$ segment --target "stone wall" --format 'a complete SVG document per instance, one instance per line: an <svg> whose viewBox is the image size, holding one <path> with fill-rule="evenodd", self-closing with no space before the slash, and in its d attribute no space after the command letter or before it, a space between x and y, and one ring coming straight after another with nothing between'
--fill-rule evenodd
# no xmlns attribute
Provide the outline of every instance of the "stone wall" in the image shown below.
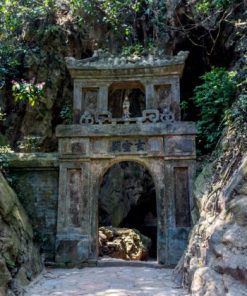
<svg viewBox="0 0 247 296"><path fill-rule="evenodd" d="M57 154L43 154L37 153L35 154L13 154L9 156L9 172L13 182L13 186L19 198L31 221L34 231L35 240L41 245L41 252L45 254L45 259L49 261L54 261L55 249L55 244L57 221L58 180Z"/></svg>

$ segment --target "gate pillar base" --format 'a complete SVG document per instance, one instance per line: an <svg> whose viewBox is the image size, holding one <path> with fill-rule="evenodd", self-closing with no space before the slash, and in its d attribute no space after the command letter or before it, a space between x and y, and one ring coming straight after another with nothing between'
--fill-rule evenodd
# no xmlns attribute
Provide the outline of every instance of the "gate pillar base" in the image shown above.
<svg viewBox="0 0 247 296"><path fill-rule="evenodd" d="M78 235L74 236L66 234L59 234L61 235L57 235L56 250L56 257L55 259L57 264L74 265L78 266L85 262L87 262L91 259L90 256L90 247L91 243L88 235Z"/></svg>

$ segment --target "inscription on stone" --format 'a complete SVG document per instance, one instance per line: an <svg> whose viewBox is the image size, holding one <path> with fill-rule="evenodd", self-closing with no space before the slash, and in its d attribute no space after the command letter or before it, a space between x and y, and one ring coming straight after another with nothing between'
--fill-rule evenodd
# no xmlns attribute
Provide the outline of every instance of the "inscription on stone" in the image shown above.
<svg viewBox="0 0 247 296"><path fill-rule="evenodd" d="M190 227L190 206L189 197L188 168L184 167L175 167L174 170L175 192L175 197L176 219L176 226L179 227Z"/></svg>
<svg viewBox="0 0 247 296"><path fill-rule="evenodd" d="M143 152L147 151L146 150L146 140L140 139L136 140L131 140L133 141L127 140L115 140L111 142L111 152L118 153Z"/></svg>

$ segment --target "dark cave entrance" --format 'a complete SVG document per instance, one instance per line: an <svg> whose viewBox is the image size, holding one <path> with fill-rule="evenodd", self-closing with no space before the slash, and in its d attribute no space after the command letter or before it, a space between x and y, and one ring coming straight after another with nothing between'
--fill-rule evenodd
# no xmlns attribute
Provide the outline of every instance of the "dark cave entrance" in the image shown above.
<svg viewBox="0 0 247 296"><path fill-rule="evenodd" d="M156 198L155 185L152 177L146 168L142 165L133 161L122 161L110 167L103 177L101 184L99 196L98 207L99 233L99 256L106 256L129 260L157 260L157 217ZM147 251L145 255L141 256L134 256L138 248L133 247L133 256L129 258L125 258L122 250L113 250L126 243L130 245L130 241L135 235L133 236L132 230L137 230L137 233L140 233L140 240ZM106 235L108 242L104 241ZM124 229L128 229L127 233ZM129 246L126 248L132 248Z"/></svg>

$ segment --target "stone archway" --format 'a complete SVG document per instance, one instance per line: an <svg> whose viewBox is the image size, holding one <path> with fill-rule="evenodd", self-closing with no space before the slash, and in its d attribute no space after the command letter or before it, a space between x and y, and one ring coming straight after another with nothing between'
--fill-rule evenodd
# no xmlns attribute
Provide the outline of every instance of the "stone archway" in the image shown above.
<svg viewBox="0 0 247 296"><path fill-rule="evenodd" d="M148 169L142 164L135 161L126 161L126 160L114 164L107 170L102 178L98 198L98 223L100 231L99 250L99 255L131 260L137 260L157 259L157 212L156 191L154 181ZM127 251L126 245L128 240L128 235L132 242L132 249ZM105 237L106 233L113 235L109 238ZM140 246L141 241L146 247ZM136 239L134 232L136 232L138 238ZM112 243L113 238L115 243ZM138 256L135 255L138 251ZM121 241L122 245L118 242Z"/></svg>
<svg viewBox="0 0 247 296"><path fill-rule="evenodd" d="M169 202L169 192L171 188L170 184L166 182L171 178L167 173L167 180L164 179L166 172L165 164L159 157L147 158L135 155L117 155L113 158L101 159L96 159L91 162L91 170L93 177L91 180L91 194L93 197L92 203L94 210L92 211L91 228L91 258L98 258L98 217L97 208L98 196L102 179L106 172L115 164L127 161L134 162L139 164L149 171L155 186L157 210L157 255L156 257L158 262L169 265L169 256L168 241L169 225L167 222L169 218L168 215L170 210L168 206Z"/></svg>
<svg viewBox="0 0 247 296"><path fill-rule="evenodd" d="M149 171L153 178L155 185L157 205L157 262L168 265L176 264L181 256L187 243L188 234L190 229L190 211L193 207L191 192L193 175L195 170L195 123L180 121L180 102L179 79L182 73L187 53L180 52L176 57L157 56L151 59L143 57L140 62L126 60L118 64L118 58L114 59L98 54L91 59L77 61L73 58L67 58L67 65L74 80L73 119L74 125L62 125L57 127L56 134L59 140L59 189L56 246L56 262L78 264L92 260L97 261L98 228L97 217L98 196L100 188L100 180L109 167L118 162L125 161L135 161L145 166ZM111 94L120 89L129 90L134 89L133 94L126 93L118 116L109 110L111 106ZM140 108L131 116L131 100L137 101L141 92ZM118 94L112 100L118 100Z"/></svg>

